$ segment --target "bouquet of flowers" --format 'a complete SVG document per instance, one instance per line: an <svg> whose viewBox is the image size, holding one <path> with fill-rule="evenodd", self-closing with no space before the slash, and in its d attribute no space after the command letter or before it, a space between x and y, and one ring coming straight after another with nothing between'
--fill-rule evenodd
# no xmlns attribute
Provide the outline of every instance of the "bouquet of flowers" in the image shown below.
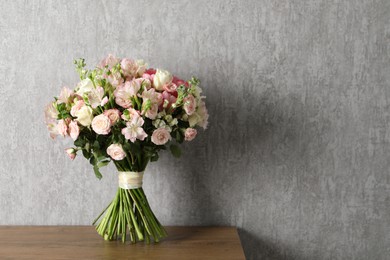
<svg viewBox="0 0 390 260"><path fill-rule="evenodd" d="M160 150L169 149L175 157L180 157L181 151L177 144L194 139L197 134L196 126L206 129L208 122L208 114L198 79L194 78L186 82L174 76L165 70L148 68L144 61L125 58L121 59L109 55L92 70L87 70L84 59L74 60L80 79L74 90L64 87L58 97L46 107L45 116L47 127L53 140L57 135L73 138L74 147L66 149L66 153L73 160L79 152L90 162L97 178L102 179L100 168L112 161L118 170L119 186L115 198L93 222L98 233L106 240L121 239L124 243L128 232L132 243L139 241L156 241L168 235L152 211L142 188L143 174L148 163L158 160Z"/></svg>

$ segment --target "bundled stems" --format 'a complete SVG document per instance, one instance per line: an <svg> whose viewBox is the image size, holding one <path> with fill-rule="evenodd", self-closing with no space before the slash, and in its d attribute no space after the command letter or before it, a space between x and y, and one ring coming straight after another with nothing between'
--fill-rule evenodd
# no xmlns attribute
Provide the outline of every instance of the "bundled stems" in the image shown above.
<svg viewBox="0 0 390 260"><path fill-rule="evenodd" d="M123 243L126 242L128 232L131 243L135 243L138 241L144 241L149 244L151 241L158 242L162 238L166 237L167 235L166 231L157 219L152 211L142 188L132 189L126 189L118 188L115 198L113 200L103 212L97 217L93 223L94 226L104 213L104 216L96 227L97 232L106 240L112 240L120 238Z"/></svg>

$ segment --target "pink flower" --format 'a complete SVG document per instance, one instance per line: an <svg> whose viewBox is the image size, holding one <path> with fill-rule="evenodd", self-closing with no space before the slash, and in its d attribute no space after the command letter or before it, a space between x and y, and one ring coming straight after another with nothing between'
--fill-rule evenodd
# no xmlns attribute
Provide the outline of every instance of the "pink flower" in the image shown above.
<svg viewBox="0 0 390 260"><path fill-rule="evenodd" d="M46 121L49 121L53 119L57 119L58 113L58 111L57 111L55 102L53 103L54 102L50 103L45 107L45 117Z"/></svg>
<svg viewBox="0 0 390 260"><path fill-rule="evenodd" d="M108 69L110 69L115 66L115 65L119 63L119 59L114 56L115 55L110 54L100 62L98 67L103 68L106 66L108 66Z"/></svg>
<svg viewBox="0 0 390 260"><path fill-rule="evenodd" d="M175 76L174 75L172 82L178 86L182 85L186 85L184 86L188 87L188 82L183 81L182 79L178 78Z"/></svg>
<svg viewBox="0 0 390 260"><path fill-rule="evenodd" d="M183 107L185 111L188 115L192 115L195 112L196 108L196 101L194 97L191 94L184 98L183 103L184 101Z"/></svg>
<svg viewBox="0 0 390 260"><path fill-rule="evenodd" d="M159 128L155 130L154 131L152 135L151 140L154 144L159 145L163 145L169 141L170 139L171 141L171 136L169 132L164 128Z"/></svg>
<svg viewBox="0 0 390 260"><path fill-rule="evenodd" d="M154 88L151 88L151 89L143 91L141 97L143 98L143 102L145 102L149 99L152 104L160 104L162 100L162 97L160 93L156 92Z"/></svg>
<svg viewBox="0 0 390 260"><path fill-rule="evenodd" d="M76 121L71 121L69 124L69 129L68 129L70 137L75 141L78 138L80 131L79 127Z"/></svg>
<svg viewBox="0 0 390 260"><path fill-rule="evenodd" d="M122 147L122 145L118 144L111 144L107 149L106 151L109 156L114 160L118 160L116 161L122 160L126 157L126 153L124 151Z"/></svg>
<svg viewBox="0 0 390 260"><path fill-rule="evenodd" d="M129 108L127 109L128 113L128 114L125 115L125 111L124 114L122 114L121 118L126 121L131 121L132 119L140 117L140 115L139 111L138 111L133 108Z"/></svg>
<svg viewBox="0 0 390 260"><path fill-rule="evenodd" d="M85 105L85 102L82 100L78 100L72 107L70 113L73 117L76 117L76 113Z"/></svg>
<svg viewBox="0 0 390 260"><path fill-rule="evenodd" d="M142 127L144 123L144 121L142 117L134 117L130 121L126 123L126 128L123 128L121 132L125 137L127 139L134 143L136 140L137 139L141 140L142 142L147 136L147 135Z"/></svg>
<svg viewBox="0 0 390 260"><path fill-rule="evenodd" d="M153 120L157 117L158 111L158 106L157 104L153 104L146 112L145 115L146 117Z"/></svg>
<svg viewBox="0 0 390 260"><path fill-rule="evenodd" d="M197 112L200 117L200 121L198 123L199 126L205 129L206 129L208 125L208 121L209 115L204 101L200 101L199 106L197 110Z"/></svg>
<svg viewBox="0 0 390 260"><path fill-rule="evenodd" d="M144 73L145 74L153 75L156 74L156 69L151 68L147 69Z"/></svg>
<svg viewBox="0 0 390 260"><path fill-rule="evenodd" d="M64 137L68 135L68 126L66 122L64 122L66 121L62 119L60 120L59 121L57 125L57 129L58 133Z"/></svg>
<svg viewBox="0 0 390 260"><path fill-rule="evenodd" d="M103 107L104 105L108 103L109 100L107 96L105 96L102 100L100 105Z"/></svg>
<svg viewBox="0 0 390 260"><path fill-rule="evenodd" d="M111 129L111 123L110 118L103 114L101 114L97 116L92 120L92 129L98 134L102 135L106 135L110 133Z"/></svg>
<svg viewBox="0 0 390 260"><path fill-rule="evenodd" d="M133 79L136 75L138 70L138 66L136 62L130 59L124 58L121 62L121 68L126 79L129 80Z"/></svg>
<svg viewBox="0 0 390 260"><path fill-rule="evenodd" d="M191 141L195 138L197 134L197 130L193 128L187 128L185 131L185 140L187 141Z"/></svg>
<svg viewBox="0 0 390 260"><path fill-rule="evenodd" d="M169 109L172 105L173 104L176 102L177 98L173 95L166 91L165 90L162 94L163 102L161 108L160 106L160 110L164 110L162 109L165 108Z"/></svg>
<svg viewBox="0 0 390 260"><path fill-rule="evenodd" d="M120 119L121 112L117 109L111 109L104 111L104 113L103 114L109 118L112 126L113 125Z"/></svg>
<svg viewBox="0 0 390 260"><path fill-rule="evenodd" d="M164 85L164 89L169 92L171 93L176 92L177 92L177 85L175 83L172 83Z"/></svg>
<svg viewBox="0 0 390 260"><path fill-rule="evenodd" d="M77 151L73 148L69 148L65 149L65 150L67 154L71 160L74 160L77 154Z"/></svg>
<svg viewBox="0 0 390 260"><path fill-rule="evenodd" d="M58 104L65 103L69 103L69 100L73 93L73 90L71 90L67 87L63 87L61 91L60 96L58 98Z"/></svg>
<svg viewBox="0 0 390 260"><path fill-rule="evenodd" d="M116 87L124 82L124 80L121 75L119 71L115 71L117 72L112 72L107 78L109 82L112 86Z"/></svg>
<svg viewBox="0 0 390 260"><path fill-rule="evenodd" d="M115 101L118 105L124 108L128 108L132 106L132 101L131 99L135 96L136 96L141 87L141 81L137 80L133 80L131 81L127 81L123 84L117 87L118 88L114 91Z"/></svg>
<svg viewBox="0 0 390 260"><path fill-rule="evenodd" d="M55 106L55 103L51 103L47 105L45 109L45 121L48 130L52 139L56 139L55 138L57 134L58 136L57 123L58 112Z"/></svg>
<svg viewBox="0 0 390 260"><path fill-rule="evenodd" d="M54 139L55 139L58 134L59 134L58 132L57 123L55 122L51 122L53 123L48 123L47 126L47 128L49 132L51 138Z"/></svg>

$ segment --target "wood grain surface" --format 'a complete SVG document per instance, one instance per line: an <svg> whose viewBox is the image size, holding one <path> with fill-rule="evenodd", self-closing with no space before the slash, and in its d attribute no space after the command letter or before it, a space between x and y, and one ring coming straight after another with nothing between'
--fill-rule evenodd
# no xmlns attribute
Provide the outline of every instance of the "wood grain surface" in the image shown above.
<svg viewBox="0 0 390 260"><path fill-rule="evenodd" d="M159 243L147 245L142 243L132 244L128 242L123 244L119 241L104 241L96 232L93 226L0 226L0 259L245 259L236 228L230 227L167 227L168 237Z"/></svg>

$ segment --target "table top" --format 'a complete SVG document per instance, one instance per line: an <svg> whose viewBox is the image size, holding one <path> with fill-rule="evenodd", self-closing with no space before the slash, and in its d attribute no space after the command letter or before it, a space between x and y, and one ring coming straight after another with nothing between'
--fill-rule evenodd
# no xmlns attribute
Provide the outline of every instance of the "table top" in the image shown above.
<svg viewBox="0 0 390 260"><path fill-rule="evenodd" d="M169 236L156 244L152 244L148 245L143 243L131 244L127 242L123 245L121 241L105 241L96 232L93 226L0 226L0 259L245 259L236 228L230 227L166 227Z"/></svg>

